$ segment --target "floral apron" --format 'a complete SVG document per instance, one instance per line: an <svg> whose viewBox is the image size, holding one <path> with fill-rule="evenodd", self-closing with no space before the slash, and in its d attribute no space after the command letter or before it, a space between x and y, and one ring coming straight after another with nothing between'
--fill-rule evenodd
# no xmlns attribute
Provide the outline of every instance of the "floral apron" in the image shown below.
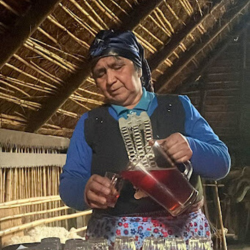
<svg viewBox="0 0 250 250"><path fill-rule="evenodd" d="M184 214L177 217L168 216L160 217L126 217L102 216L97 216L93 215L89 221L86 236L86 238L93 237L103 237L109 240L110 247L114 243L116 236L121 236L134 237L136 244L136 249L140 250L142 246L144 238L151 236L158 237L182 237L188 244L188 240L193 236L206 237L211 238L210 227L208 222L203 212L199 209L198 211L189 213L190 214Z"/></svg>

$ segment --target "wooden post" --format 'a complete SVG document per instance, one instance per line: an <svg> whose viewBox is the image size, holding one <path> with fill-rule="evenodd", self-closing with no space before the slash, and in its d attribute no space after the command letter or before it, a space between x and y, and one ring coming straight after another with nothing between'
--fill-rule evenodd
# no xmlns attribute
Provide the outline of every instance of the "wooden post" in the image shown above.
<svg viewBox="0 0 250 250"><path fill-rule="evenodd" d="M219 194L218 189L217 181L215 181L214 189L215 191L215 198L218 214L220 227L221 229L221 234L223 250L227 250L227 248L226 237L223 223L223 219L221 209Z"/></svg>

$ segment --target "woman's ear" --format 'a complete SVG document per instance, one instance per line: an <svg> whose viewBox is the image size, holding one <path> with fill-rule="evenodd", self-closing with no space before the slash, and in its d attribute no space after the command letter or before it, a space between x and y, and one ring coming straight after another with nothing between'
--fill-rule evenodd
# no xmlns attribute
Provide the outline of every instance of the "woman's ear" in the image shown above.
<svg viewBox="0 0 250 250"><path fill-rule="evenodd" d="M141 78L142 74L142 68L140 68L136 71L138 72L138 77Z"/></svg>

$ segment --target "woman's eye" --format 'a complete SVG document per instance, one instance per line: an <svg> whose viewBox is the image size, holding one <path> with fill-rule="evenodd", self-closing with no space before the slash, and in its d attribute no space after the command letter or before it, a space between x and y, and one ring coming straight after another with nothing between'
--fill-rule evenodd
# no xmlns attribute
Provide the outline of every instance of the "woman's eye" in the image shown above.
<svg viewBox="0 0 250 250"><path fill-rule="evenodd" d="M102 71L94 74L94 78L100 78L104 76L105 74L106 73Z"/></svg>
<svg viewBox="0 0 250 250"><path fill-rule="evenodd" d="M104 76L104 73L101 73L97 75L97 78L100 78Z"/></svg>
<svg viewBox="0 0 250 250"><path fill-rule="evenodd" d="M114 66L114 69L117 70L121 69L123 65L118 65Z"/></svg>

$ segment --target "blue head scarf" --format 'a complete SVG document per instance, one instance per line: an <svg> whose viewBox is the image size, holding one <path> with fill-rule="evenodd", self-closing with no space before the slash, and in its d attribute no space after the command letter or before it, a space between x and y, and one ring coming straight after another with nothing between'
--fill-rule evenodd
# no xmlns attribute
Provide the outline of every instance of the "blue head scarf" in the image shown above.
<svg viewBox="0 0 250 250"><path fill-rule="evenodd" d="M115 55L123 57L128 59L134 62L138 67L142 69L142 73L141 82L143 87L148 91L153 92L151 77L151 72L147 61L144 56L144 50L141 44L137 40L134 34L130 31L101 30L97 35L90 47L89 52L90 59L94 65L100 58L107 56Z"/></svg>

